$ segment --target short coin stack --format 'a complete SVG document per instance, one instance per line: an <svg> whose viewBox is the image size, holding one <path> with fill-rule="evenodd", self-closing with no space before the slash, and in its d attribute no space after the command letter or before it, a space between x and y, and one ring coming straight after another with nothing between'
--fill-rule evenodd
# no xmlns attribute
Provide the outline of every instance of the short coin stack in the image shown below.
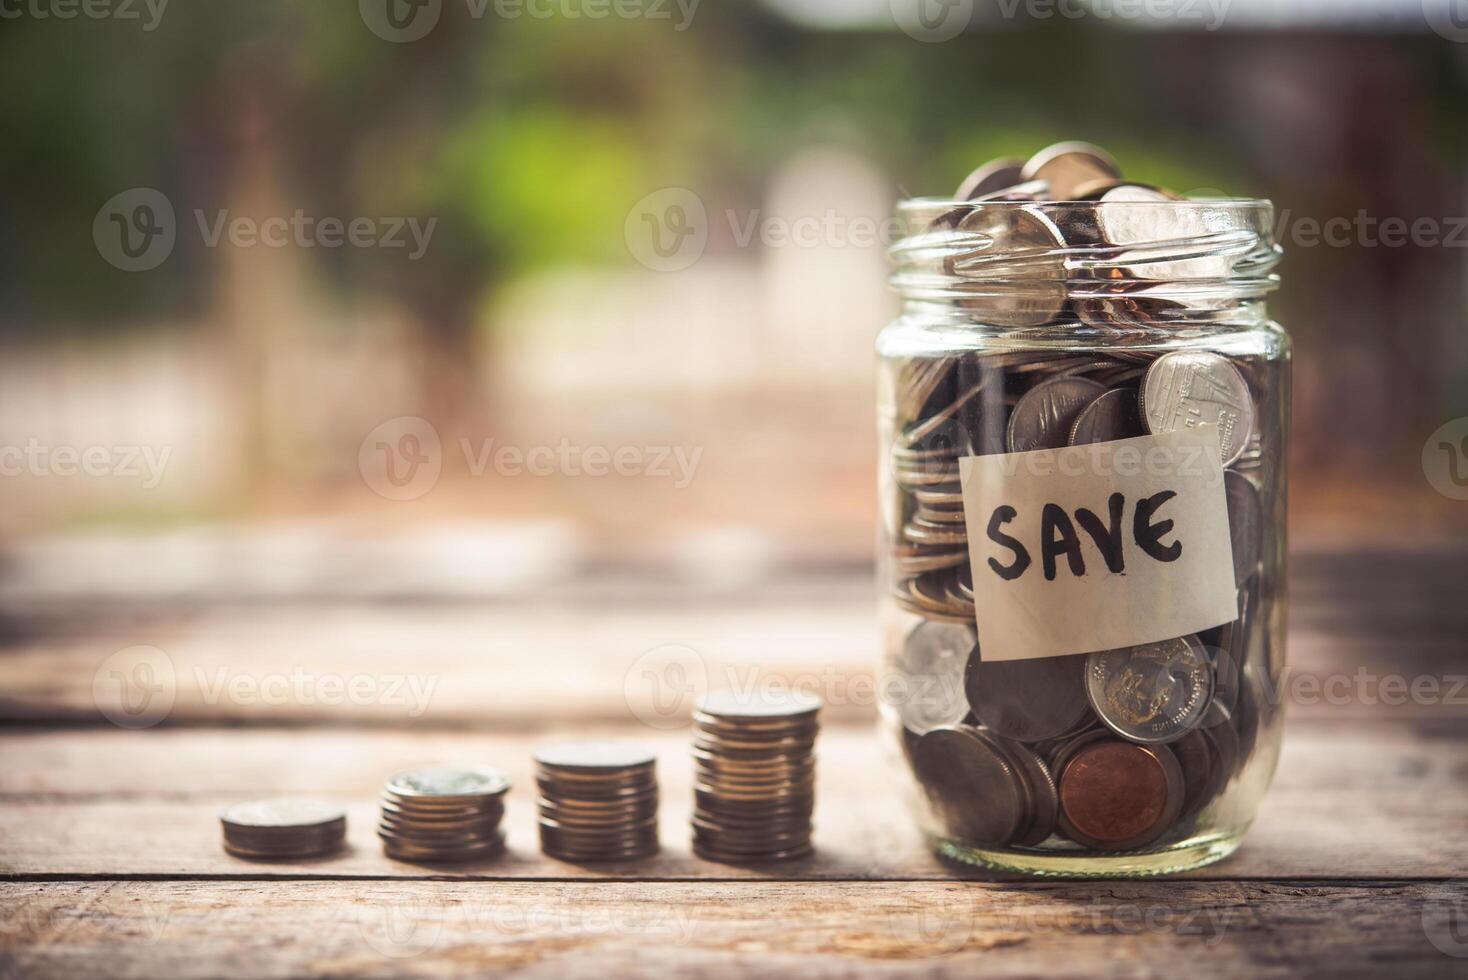
<svg viewBox="0 0 1468 980"><path fill-rule="evenodd" d="M818 729L819 700L788 694L742 695L730 692L705 696L694 713L695 809L692 820L694 851L703 858L729 863L749 863L799 858L810 854L815 771L814 744Z"/></svg>
<svg viewBox="0 0 1468 980"><path fill-rule="evenodd" d="M504 811L503 797L511 785L503 775L492 769L429 768L400 772L390 778L384 787L381 803L381 820L378 833L388 857L411 861L470 861L495 856L504 851L505 839L500 824Z"/></svg>
<svg viewBox="0 0 1468 980"><path fill-rule="evenodd" d="M253 859L281 859L315 857L337 850L345 838L346 814L341 808L310 800L279 798L239 804L230 807L221 814L224 849L232 855Z"/></svg>
<svg viewBox="0 0 1468 980"><path fill-rule="evenodd" d="M535 754L539 800L539 828L543 852L550 856L571 862L633 860L655 854L659 848L657 819L658 795L654 752L636 745L608 739L556 743L540 747Z"/></svg>

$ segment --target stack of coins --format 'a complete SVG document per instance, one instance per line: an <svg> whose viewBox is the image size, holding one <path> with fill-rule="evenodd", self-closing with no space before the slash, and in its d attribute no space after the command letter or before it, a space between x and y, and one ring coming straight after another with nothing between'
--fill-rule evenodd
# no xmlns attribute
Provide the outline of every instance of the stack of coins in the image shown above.
<svg viewBox="0 0 1468 980"><path fill-rule="evenodd" d="M743 696L727 693L705 696L694 713L695 807L693 819L693 850L703 858L729 863L748 863L794 859L810 854L815 771L814 744L818 729L819 701L791 694Z"/></svg>
<svg viewBox="0 0 1468 980"><path fill-rule="evenodd" d="M387 856L408 861L448 862L476 860L499 855L505 848L505 836L499 826L504 812L503 798L511 784L500 772L490 769L430 768L398 772L384 786L381 802L381 819L378 832Z"/></svg>
<svg viewBox="0 0 1468 980"><path fill-rule="evenodd" d="M1226 319L1228 300L1172 284L1245 276L1262 293L1277 255L1266 233L1224 255L1211 245L1208 208L1159 206L1182 199L1171 191L1126 180L1110 155L1086 143L1062 143L1024 159L993 161L973 171L950 202L916 201L904 206L910 235L893 249L900 289L942 279L962 307L1007 340L893 361L889 471L887 582L895 605L921 619L888 656L887 669L903 682L901 700L885 707L937 823L955 837L986 846L1026 846L1055 833L1087 849L1124 852L1192 833L1247 762L1275 709L1263 698L1264 679L1277 686L1283 667L1267 621L1281 584L1266 531L1282 512L1283 370L1278 352L1236 343L1209 350L1202 327ZM1086 445L1183 430L1217 434L1238 595L1238 619L1222 627L1126 649L1016 662L984 662L976 636L973 569L959 469L962 457Z"/></svg>
<svg viewBox="0 0 1468 980"><path fill-rule="evenodd" d="M282 798L238 804L230 807L221 814L224 849L232 855L253 859L279 859L317 857L337 850L345 839L346 815L342 808L310 800Z"/></svg>
<svg viewBox="0 0 1468 980"><path fill-rule="evenodd" d="M539 800L539 829L543 852L553 857L574 862L630 860L650 856L659 850L657 818L658 796L654 753L640 746L603 740L558 743L541 747L535 754Z"/></svg>

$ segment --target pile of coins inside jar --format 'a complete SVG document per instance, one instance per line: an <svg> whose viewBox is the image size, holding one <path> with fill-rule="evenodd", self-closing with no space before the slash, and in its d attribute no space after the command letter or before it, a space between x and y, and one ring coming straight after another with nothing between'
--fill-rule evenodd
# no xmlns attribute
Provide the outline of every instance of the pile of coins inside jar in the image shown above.
<svg viewBox="0 0 1468 980"><path fill-rule="evenodd" d="M1188 344L1189 327L1228 317L1228 303L1215 288L1179 289L1176 284L1231 280L1274 261L1253 243L1215 230L1208 206L1158 207L1181 199L1170 191L1126 180L1108 154L1087 144L1065 143L1025 160L995 160L969 175L951 202L932 202L894 252L905 293L920 295L928 281L968 317L985 325L982 342L891 362L886 578L893 606L903 612L885 664L905 693L886 707L937 833L977 847L1132 851L1181 840L1201 827L1199 815L1222 796L1249 759L1266 712L1259 679L1279 676L1260 608L1272 608L1279 561L1267 552L1265 526L1280 518L1281 358ZM1222 627L1130 648L1031 660L985 661L981 655L960 466L963 457L1085 445L1182 430L1215 434L1221 451L1239 618Z"/></svg>

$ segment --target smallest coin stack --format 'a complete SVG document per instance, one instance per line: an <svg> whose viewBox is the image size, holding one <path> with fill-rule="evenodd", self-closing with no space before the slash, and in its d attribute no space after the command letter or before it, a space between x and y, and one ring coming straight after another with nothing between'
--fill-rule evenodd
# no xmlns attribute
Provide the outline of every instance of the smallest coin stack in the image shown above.
<svg viewBox="0 0 1468 980"><path fill-rule="evenodd" d="M254 859L281 859L315 857L337 850L345 839L346 815L344 809L316 801L288 798L278 798L239 804L230 807L221 814L224 849L232 855Z"/></svg>
<svg viewBox="0 0 1468 980"><path fill-rule="evenodd" d="M504 851L505 839L500 823L504 813L503 797L510 787L508 779L494 769L429 768L395 773L383 787L379 833L387 856L406 861L470 861L496 856Z"/></svg>
<svg viewBox="0 0 1468 980"><path fill-rule="evenodd" d="M607 740L594 740L557 743L540 747L535 754L539 800L539 828L543 851L549 856L573 862L634 860L655 854L659 848L657 817L658 797L654 752L633 744Z"/></svg>
<svg viewBox="0 0 1468 980"><path fill-rule="evenodd" d="M694 713L695 807L693 818L693 848L700 857L725 863L751 863L794 859L810 855L815 775L814 745L818 729L819 700L790 694L739 695L728 692L704 696Z"/></svg>

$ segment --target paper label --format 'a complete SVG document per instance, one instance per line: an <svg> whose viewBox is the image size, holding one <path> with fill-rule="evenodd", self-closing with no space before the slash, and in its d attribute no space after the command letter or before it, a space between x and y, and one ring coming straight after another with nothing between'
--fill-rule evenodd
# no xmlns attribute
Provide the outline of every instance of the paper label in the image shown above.
<svg viewBox="0 0 1468 980"><path fill-rule="evenodd" d="M962 458L960 468L973 580L980 653L983 660L1031 659L1119 648L1185 635L1235 620L1238 614L1227 506L1217 435L1185 431L1058 449Z"/></svg>

